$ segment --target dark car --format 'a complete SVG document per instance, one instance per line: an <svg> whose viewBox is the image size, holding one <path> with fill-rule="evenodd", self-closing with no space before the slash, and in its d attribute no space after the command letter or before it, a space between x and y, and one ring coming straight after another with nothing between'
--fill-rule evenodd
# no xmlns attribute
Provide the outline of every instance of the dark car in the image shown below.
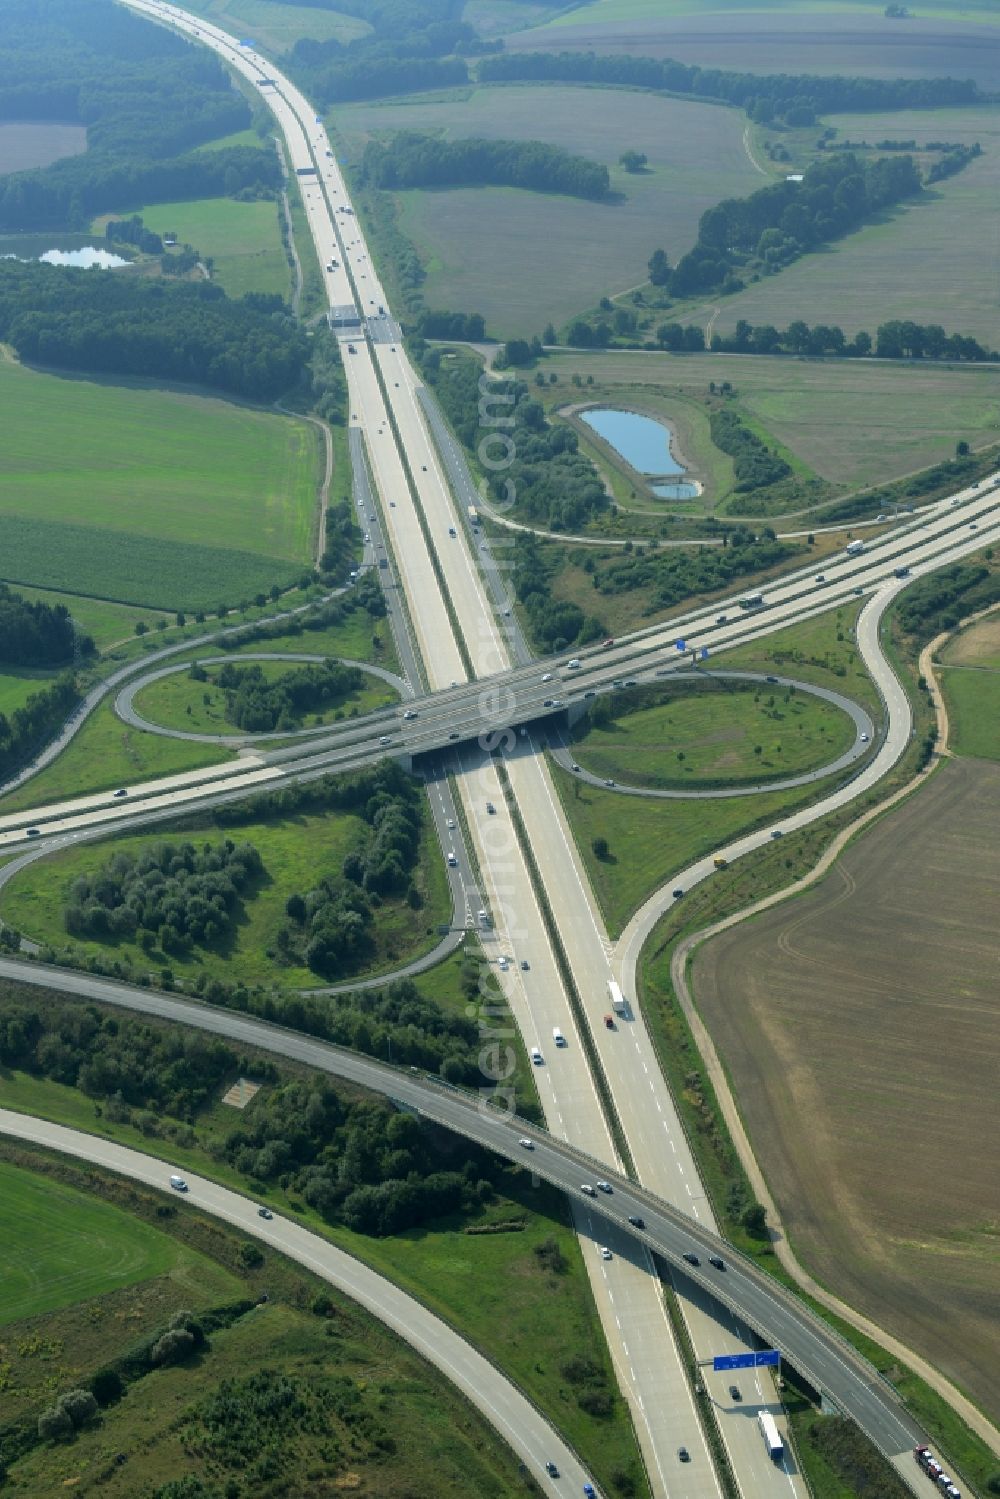
<svg viewBox="0 0 1000 1499"><path fill-rule="evenodd" d="M449 734L449 740L458 740L460 736L458 731L451 731Z"/></svg>
<svg viewBox="0 0 1000 1499"><path fill-rule="evenodd" d="M545 1463L545 1470L548 1475L552 1477L559 1477L559 1471L556 1464L550 1460Z"/></svg>
<svg viewBox="0 0 1000 1499"><path fill-rule="evenodd" d="M40 830L35 827L29 827L26 831L26 835L29 837L37 837L41 836Z"/></svg>
<svg viewBox="0 0 1000 1499"><path fill-rule="evenodd" d="M716 622L717 625L722 625L728 622L728 616L724 614L717 617Z"/></svg>
<svg viewBox="0 0 1000 1499"><path fill-rule="evenodd" d="M266 1207L263 1206L258 1209L258 1216L263 1219L268 1221L273 1219L273 1213Z"/></svg>
<svg viewBox="0 0 1000 1499"><path fill-rule="evenodd" d="M114 798L118 799L126 797L129 794L125 788L118 788L113 794Z"/></svg>
<svg viewBox="0 0 1000 1499"><path fill-rule="evenodd" d="M721 1271L724 1271L726 1267L724 1262L719 1256L709 1256L709 1263L717 1269Z"/></svg>
<svg viewBox="0 0 1000 1499"><path fill-rule="evenodd" d="M672 895L674 899L678 899L682 897L684 893L683 888L677 888L672 891Z"/></svg>
<svg viewBox="0 0 1000 1499"><path fill-rule="evenodd" d="M683 1446L678 1448L678 1457L681 1462L686 1463L690 1461L690 1455L687 1448Z"/></svg>
<svg viewBox="0 0 1000 1499"><path fill-rule="evenodd" d="M615 1029L614 1017L610 1014L604 1014L604 1024L607 1029Z"/></svg>
<svg viewBox="0 0 1000 1499"><path fill-rule="evenodd" d="M734 1402L738 1402L742 1401L742 1395L740 1389L737 1385L733 1384L729 1388L729 1392L731 1397Z"/></svg>
<svg viewBox="0 0 1000 1499"><path fill-rule="evenodd" d="M682 1257L687 1262L697 1267L700 1263L700 1260L698 1256L692 1252L685 1252Z"/></svg>
<svg viewBox="0 0 1000 1499"><path fill-rule="evenodd" d="M628 1221L632 1226L643 1230L645 1227L644 1219L639 1216L629 1216Z"/></svg>

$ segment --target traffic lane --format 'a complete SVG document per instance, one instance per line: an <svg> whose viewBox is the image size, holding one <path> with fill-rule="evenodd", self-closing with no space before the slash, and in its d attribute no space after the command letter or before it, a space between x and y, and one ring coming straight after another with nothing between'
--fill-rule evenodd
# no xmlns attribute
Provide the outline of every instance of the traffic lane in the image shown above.
<svg viewBox="0 0 1000 1499"><path fill-rule="evenodd" d="M182 1175L189 1191L172 1199L181 1212L186 1203L224 1221L288 1256L350 1296L438 1368L475 1406L542 1483L546 1461L555 1461L564 1479L582 1486L589 1476L573 1452L536 1409L497 1368L424 1307L391 1282L332 1244L278 1214L268 1221L259 1216L257 1203L187 1170ZM0 1132L84 1160L168 1193L171 1164L93 1136L0 1108Z"/></svg>
<svg viewBox="0 0 1000 1499"><path fill-rule="evenodd" d="M600 1210L722 1299L739 1317L785 1351L790 1360L831 1394L891 1456L927 1438L902 1410L894 1393L858 1356L791 1294L749 1263L740 1264L730 1246L574 1146L548 1137L545 1132L415 1072L389 1068L379 1063L249 1017L89 975L0 959L0 975L35 986L47 987L189 1025L279 1054L384 1094L510 1158L524 1163L520 1135L533 1139L530 1168L580 1199L579 1183L602 1176L612 1182L613 1195L601 1198ZM729 1268L722 1273L707 1265L689 1269L683 1262L683 1253L718 1254ZM629 1216L642 1216L645 1229L628 1225Z"/></svg>

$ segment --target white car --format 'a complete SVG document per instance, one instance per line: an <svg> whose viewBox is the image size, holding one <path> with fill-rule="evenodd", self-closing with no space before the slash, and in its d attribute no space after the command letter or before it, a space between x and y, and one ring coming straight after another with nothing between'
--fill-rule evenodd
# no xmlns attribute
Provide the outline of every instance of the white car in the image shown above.
<svg viewBox="0 0 1000 1499"><path fill-rule="evenodd" d="M553 675L551 672L547 672L541 677L542 682L548 682L553 679Z"/></svg>
<svg viewBox="0 0 1000 1499"><path fill-rule="evenodd" d="M534 1065L541 1065L543 1062L542 1054L538 1047L532 1047L530 1051L531 1060Z"/></svg>
<svg viewBox="0 0 1000 1499"><path fill-rule="evenodd" d="M598 1246L601 1258L606 1261L610 1261L613 1257L611 1250L607 1246Z"/></svg>
<svg viewBox="0 0 1000 1499"><path fill-rule="evenodd" d="M458 861L456 854L452 851L447 854L447 863L449 867L457 867Z"/></svg>
<svg viewBox="0 0 1000 1499"><path fill-rule="evenodd" d="M534 1142L530 1139L526 1137L520 1137L519 1142L520 1146L528 1150L534 1150Z"/></svg>
<svg viewBox="0 0 1000 1499"><path fill-rule="evenodd" d="M446 825L449 830L454 830L456 827L456 822L452 817L446 820Z"/></svg>

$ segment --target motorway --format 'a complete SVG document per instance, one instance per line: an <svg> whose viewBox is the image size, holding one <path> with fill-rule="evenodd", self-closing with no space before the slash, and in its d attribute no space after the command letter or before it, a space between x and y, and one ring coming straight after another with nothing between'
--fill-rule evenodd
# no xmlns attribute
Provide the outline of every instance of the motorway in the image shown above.
<svg viewBox="0 0 1000 1499"><path fill-rule="evenodd" d="M767 610L746 614L735 605L693 611L569 663L510 666L525 659L523 644L508 617L498 567L479 568L483 554L451 492L469 493L460 453L445 454L422 386L401 348L324 131L301 95L266 62L217 29L152 0L129 0L135 8L167 19L211 45L262 92L282 126L327 277L332 323L340 338L350 391L352 443L363 442L386 553L397 567L435 707L419 707L417 720L369 723L351 744L333 735L309 748L277 751L248 768L223 768L195 783L178 778L139 805L74 806L32 812L33 822L3 820L0 843L20 853L31 836L46 846L237 797L247 790L369 761L374 753L411 753L461 743L456 777L494 925L484 944L488 953L530 954L528 971L514 964L501 980L526 1042L543 1051L538 1084L550 1125L613 1169L617 1156L580 1031L524 856L506 814L488 815L485 800L506 808L497 766L485 747L471 748L469 739L505 730L506 770L577 992L635 1169L643 1182L698 1222L711 1216L666 1087L639 1047L618 1045L602 1024L613 967L610 943L528 719L580 696L689 663L694 649L716 651L845 602L857 592L882 591L904 559L915 574L970 551L998 533L996 478L956 497L961 511L940 505L860 556L828 564L824 580L802 570L767 587ZM671 1345L657 1285L645 1259L622 1255L613 1269L591 1257L591 1282L656 1491L696 1496L718 1492L682 1363ZM718 1406L719 1426L743 1494L773 1493L776 1481L746 1414ZM720 1292L711 1282L693 1295L680 1283L681 1302L699 1358L740 1346L736 1327L719 1324L711 1309ZM890 712L882 741L868 766L884 765L895 732ZM682 1473L675 1464L678 1435L696 1459ZM898 1442L900 1428L865 1425L880 1442ZM569 1044L544 1049L544 1039L558 1025ZM503 674L497 682L466 684L471 669L476 676ZM796 1474L787 1472L786 1486L801 1494ZM586 1241L590 1207L577 1223Z"/></svg>
<svg viewBox="0 0 1000 1499"><path fill-rule="evenodd" d="M278 1214L269 1220L259 1218L257 1203L206 1178L184 1171L188 1191L182 1198L169 1192L168 1179L177 1168L155 1157L82 1132L0 1108L0 1134L72 1156L167 1193L180 1212L189 1205L226 1222L290 1258L351 1297L438 1368L505 1439L539 1483L545 1483L545 1462L555 1462L562 1478L580 1492L588 1474L579 1459L534 1406L492 1363L416 1300L387 1279L311 1231Z"/></svg>
<svg viewBox="0 0 1000 1499"><path fill-rule="evenodd" d="M50 972L43 967L0 958L0 977L44 988L54 984L58 991L199 1029L312 1067L383 1095L521 1165L565 1190L574 1202L582 1204L606 1242L615 1229L622 1244L629 1239L655 1253L674 1269L782 1349L790 1361L824 1392L836 1392L836 1402L888 1451L908 1453L921 1434L887 1383L825 1323L808 1311L798 1297L742 1257L708 1228L621 1175L607 1171L602 1161L480 1098L413 1069L398 1068L238 1013L80 973ZM614 1190L592 1201L581 1194L581 1185L595 1182L601 1175ZM682 1258L695 1251L701 1262L695 1267ZM724 1260L722 1271L708 1263L712 1254ZM532 1140L530 1156L520 1144L522 1137ZM642 1229L628 1222L631 1217L642 1217Z"/></svg>

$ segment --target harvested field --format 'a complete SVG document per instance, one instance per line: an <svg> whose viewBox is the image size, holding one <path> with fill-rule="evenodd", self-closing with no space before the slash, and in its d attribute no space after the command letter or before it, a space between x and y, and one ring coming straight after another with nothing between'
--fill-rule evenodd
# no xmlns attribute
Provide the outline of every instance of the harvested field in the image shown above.
<svg viewBox="0 0 1000 1499"><path fill-rule="evenodd" d="M996 1363L1000 1337L1000 1213L997 1205L1000 1153L996 1090L1000 1039L1000 936L995 919L1000 852L994 831L1000 814L1000 766L956 759L945 763L928 786L868 831L813 891L717 938L698 953L693 969L694 995L728 1069L744 1120L795 1249L818 1280L913 1346L965 1390L995 1420L1000 1413Z"/></svg>
<svg viewBox="0 0 1000 1499"><path fill-rule="evenodd" d="M902 23L884 18L881 7L867 14L854 4L790 5L756 0L752 5L703 3L697 0L596 0L546 25L507 33L508 50L593 50L598 52L673 57L688 64L765 73L842 73L854 76L971 77L987 90L995 87L1000 49L995 13L969 5L953 20L947 0L933 7L939 14L912 16Z"/></svg>
<svg viewBox="0 0 1000 1499"><path fill-rule="evenodd" d="M401 229L415 245L428 274L422 290L426 306L479 310L498 336L539 333L550 319L557 324L609 294L643 284L651 251L662 245L674 263L695 241L700 214L724 197L746 195L763 182L743 147L744 116L735 109L661 97L635 90L591 89L553 85L459 89L429 100L349 105L336 110L335 123L350 160L357 162L371 134L405 128L457 139L470 136L542 140L608 165L613 198L600 204L557 194L493 187L412 190L398 194ZM619 154L632 147L649 155L649 170L631 176L618 165Z"/></svg>
<svg viewBox="0 0 1000 1499"><path fill-rule="evenodd" d="M914 139L919 146L934 139L982 145L982 155L957 175L927 188L921 196L898 206L883 218L731 297L711 301L695 319L704 324L720 306L715 332L730 333L739 319L783 327L795 319L840 325L850 336L863 327L874 336L879 324L891 319L910 319L922 323L940 323L949 332L973 336L990 349L1000 345L1000 322L994 253L984 247L996 245L996 199L1000 188L1000 107L832 115L823 121L839 129L841 140Z"/></svg>

